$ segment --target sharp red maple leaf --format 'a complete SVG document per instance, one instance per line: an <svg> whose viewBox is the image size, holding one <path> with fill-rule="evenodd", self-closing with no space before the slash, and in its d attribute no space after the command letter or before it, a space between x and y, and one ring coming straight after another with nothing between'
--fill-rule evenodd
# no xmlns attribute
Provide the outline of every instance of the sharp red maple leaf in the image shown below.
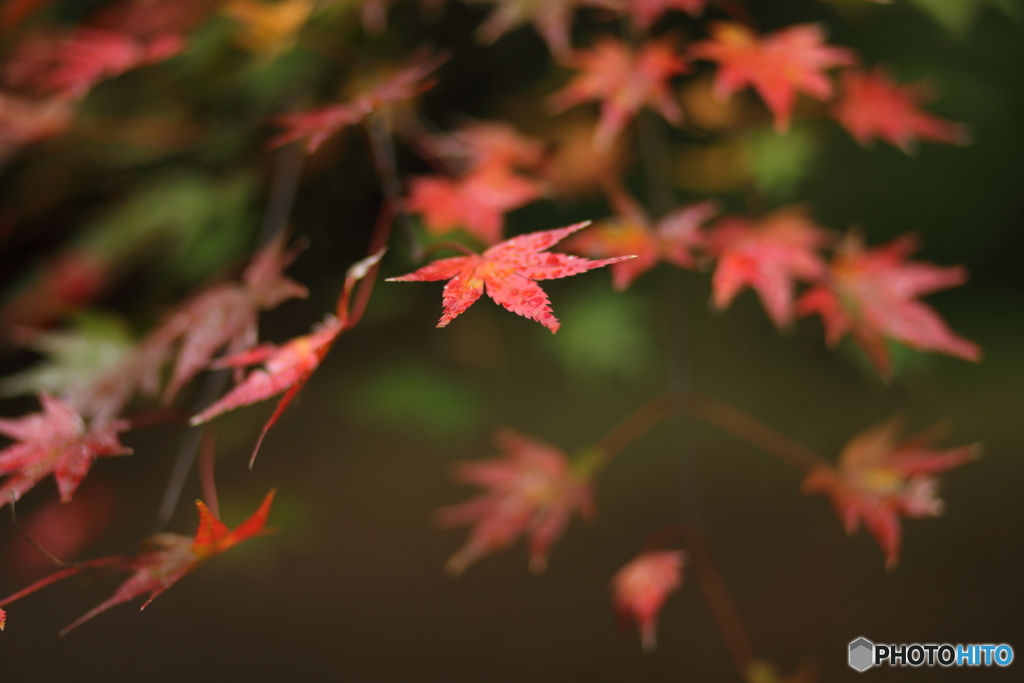
<svg viewBox="0 0 1024 683"><path fill-rule="evenodd" d="M545 570L549 548L563 533L574 511L579 511L585 518L593 515L591 482L573 471L565 452L549 444L506 428L496 432L495 441L503 456L479 462L455 464L454 478L460 482L484 487L486 492L462 504L438 510L437 521L444 527L475 525L466 544L449 559L445 569L456 576L485 555L508 547L524 534L529 536L530 567L535 573Z"/></svg>
<svg viewBox="0 0 1024 683"><path fill-rule="evenodd" d="M197 531L194 537L171 533L161 533L147 539L141 552L134 556L112 556L79 563L61 570L0 601L0 605L6 605L57 581L90 569L109 569L131 573L130 577L105 601L63 630L63 635L110 608L148 594L141 610L175 583L209 559L252 537L263 534L275 493L272 489L264 499L257 511L232 531L213 515L202 501L196 501L200 519Z"/></svg>
<svg viewBox="0 0 1024 683"><path fill-rule="evenodd" d="M866 145L878 137L905 151L909 151L917 139L952 144L965 144L970 141L967 126L944 120L921 110L918 105L928 100L927 91L921 86L898 85L892 82L883 68L877 67L869 72L852 69L845 70L842 75L842 96L833 107L833 115L860 144Z"/></svg>
<svg viewBox="0 0 1024 683"><path fill-rule="evenodd" d="M976 362L980 360L981 350L976 344L955 334L931 308L916 299L929 293L963 284L966 280L966 271L962 266L940 267L928 263L907 261L907 256L917 250L917 239L911 234L879 247L866 250L859 235L851 233L841 243L829 268L827 278L802 296L796 308L801 315L819 313L824 324L827 344L834 345L849 332L882 375L888 377L890 370L889 352L885 339L891 339L921 350L943 353Z"/></svg>
<svg viewBox="0 0 1024 683"><path fill-rule="evenodd" d="M425 226L431 234L440 235L462 228L487 244L493 244L501 239L504 227L504 214L528 203L539 197L541 192L539 184L499 166L488 166L470 172L461 178L455 179L438 176L419 176L411 178L406 205L409 211L423 216Z"/></svg>
<svg viewBox="0 0 1024 683"><path fill-rule="evenodd" d="M682 580L682 572L686 557L684 551L649 551L639 555L619 570L612 580L613 605L619 620L623 624L634 622L639 626L643 648L649 652L656 647L656 635L657 617L668 595L678 589Z"/></svg>
<svg viewBox="0 0 1024 683"><path fill-rule="evenodd" d="M902 429L902 422L897 418L869 429L852 439L843 449L836 467L819 466L809 472L803 483L804 493L828 493L847 533L854 534L862 521L885 553L887 568L894 569L899 557L901 535L900 516L919 518L936 516L942 513L944 505L942 500L936 497L938 482L934 476L980 457L980 444L938 451L930 446L936 435L927 433L901 441L897 438Z"/></svg>
<svg viewBox="0 0 1024 683"><path fill-rule="evenodd" d="M477 39L484 44L492 43L509 31L527 22L531 23L556 58L565 60L571 53L570 34L574 13L577 7L590 7L614 9L618 6L618 0L469 0L473 2L498 5L477 30Z"/></svg>
<svg viewBox="0 0 1024 683"><path fill-rule="evenodd" d="M333 105L298 113L278 116L274 122L285 130L270 141L269 146L276 147L301 139L307 140L307 152L312 153L326 140L345 128L360 123L370 114L394 103L414 97L434 86L435 80L428 78L450 57L443 52L429 56L421 52L416 54L400 70L371 90L357 96L347 103Z"/></svg>
<svg viewBox="0 0 1024 683"><path fill-rule="evenodd" d="M0 507L18 500L41 480L53 474L63 502L69 501L97 457L125 455L133 451L120 443L117 434L129 428L127 421L110 421L88 425L74 409L62 401L42 392L39 398L43 411L14 419L0 419L0 433L17 441L0 452L0 474L8 476L0 487Z"/></svg>
<svg viewBox="0 0 1024 683"><path fill-rule="evenodd" d="M611 265L613 285L618 292L627 289L635 279L662 261L684 268L692 268L696 263L692 250L704 244L704 236L700 230L701 225L717 213L717 207L714 201L706 201L682 207L671 212L652 225L651 220L633 198L620 189L611 193L611 201L618 214L614 219L601 222L593 229L574 237L562 246L565 250L582 254L592 258L604 258L634 254L636 258Z"/></svg>
<svg viewBox="0 0 1024 683"><path fill-rule="evenodd" d="M685 12L692 17L697 17L704 13L708 0L627 0L626 7L637 28L642 31L646 31L662 16L671 11Z"/></svg>
<svg viewBox="0 0 1024 683"><path fill-rule="evenodd" d="M338 305L337 316L329 316L309 334L298 337L281 346L263 345L219 360L210 367L217 368L231 367L240 368L260 364L263 368L252 371L229 392L190 420L192 425L202 424L223 413L262 401L285 391L275 410L262 429L250 459L251 467L266 435L327 354L338 336L347 328L350 296L355 284L367 274L383 255L383 250L350 267Z"/></svg>
<svg viewBox="0 0 1024 683"><path fill-rule="evenodd" d="M606 37L600 40L593 49L577 52L567 63L581 72L565 88L554 95L549 102L557 112L584 102L598 100L602 102L600 119L594 133L594 146L606 151L632 118L645 106L657 111L670 122L677 124L681 122L683 114L668 84L672 78L689 70L685 61L677 54L675 41L670 36L648 42L634 51L617 39Z"/></svg>
<svg viewBox="0 0 1024 683"><path fill-rule="evenodd" d="M720 22L711 27L712 38L692 45L689 54L694 58L718 62L720 66L716 75L714 90L717 97L723 101L747 85L751 85L760 95L774 115L776 131L783 132L788 129L796 94L801 92L819 100L829 100L833 94L832 82L824 72L831 68L856 63L855 55L851 50L826 45L823 28L815 24L795 25L760 38L749 28L740 24Z"/></svg>
<svg viewBox="0 0 1024 683"><path fill-rule="evenodd" d="M269 310L292 298L306 298L308 289L283 275L283 271L297 257L297 250L285 250L286 234L282 233L255 255L243 274L241 282L216 285L199 293L179 306L150 336L147 344L156 349L169 349L180 339L180 347L173 372L164 395L164 401L169 402L186 383L207 366L220 348L225 347L229 354L239 353L257 344L257 321L260 310Z"/></svg>
<svg viewBox="0 0 1024 683"><path fill-rule="evenodd" d="M778 327L785 327L792 321L794 309L793 303L795 280L816 281L825 275L825 264L817 250L831 241L828 233L810 221L801 209L789 208L777 211L758 221L732 216L725 217L718 221L710 232L707 241L708 252L719 260L712 278L714 304L723 310L746 285L756 290L769 316Z"/></svg>
<svg viewBox="0 0 1024 683"><path fill-rule="evenodd" d="M494 302L514 313L539 322L554 333L561 325L552 313L547 296L535 281L567 277L634 257L626 256L594 260L545 251L563 239L587 226L588 221L563 228L520 235L491 247L483 253L438 260L408 275L392 278L387 281L431 281L448 280L443 293L443 314L437 327L444 327L478 300L485 291Z"/></svg>

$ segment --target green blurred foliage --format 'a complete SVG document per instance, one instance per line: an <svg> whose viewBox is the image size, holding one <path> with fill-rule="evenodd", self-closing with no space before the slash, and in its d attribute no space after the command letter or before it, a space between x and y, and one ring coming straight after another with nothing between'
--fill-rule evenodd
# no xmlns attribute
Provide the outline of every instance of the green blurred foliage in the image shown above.
<svg viewBox="0 0 1024 683"><path fill-rule="evenodd" d="M761 129L743 137L742 145L747 158L754 185L761 192L774 200L785 201L793 198L797 193L803 180L815 171L814 163L818 154L818 142L808 127L793 126L786 134L779 134L770 128Z"/></svg>

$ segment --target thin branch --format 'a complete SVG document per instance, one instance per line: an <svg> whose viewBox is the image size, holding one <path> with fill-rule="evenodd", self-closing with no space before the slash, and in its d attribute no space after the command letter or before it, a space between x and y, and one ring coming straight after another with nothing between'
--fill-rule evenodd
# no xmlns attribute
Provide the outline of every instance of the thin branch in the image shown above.
<svg viewBox="0 0 1024 683"><path fill-rule="evenodd" d="M202 436L199 453L199 475L203 499L215 518L220 519L219 501L217 491L215 477L215 447L216 437L213 429L207 429Z"/></svg>

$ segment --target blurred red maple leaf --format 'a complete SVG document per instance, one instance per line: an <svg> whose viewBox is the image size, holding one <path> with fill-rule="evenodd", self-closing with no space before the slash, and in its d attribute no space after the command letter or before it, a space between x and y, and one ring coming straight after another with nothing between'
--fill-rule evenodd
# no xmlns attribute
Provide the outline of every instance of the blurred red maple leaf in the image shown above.
<svg viewBox="0 0 1024 683"><path fill-rule="evenodd" d="M473 121L451 132L442 134L423 136L417 141L427 154L454 164L460 169L473 170L494 168L509 171L516 169L535 169L544 159L545 145L542 140L526 137L510 124L498 121Z"/></svg>
<svg viewBox="0 0 1024 683"><path fill-rule="evenodd" d="M389 278L388 281L431 281L448 280L443 293L443 314L437 327L444 327L478 300L485 291L493 301L512 312L540 323L554 333L561 325L552 313L547 296L535 281L567 277L634 257L626 256L594 260L545 251L565 238L591 224L584 222L559 229L529 233L514 237L491 247L483 253L437 260L412 273L399 277Z"/></svg>
<svg viewBox="0 0 1024 683"><path fill-rule="evenodd" d="M711 39L698 42L689 47L692 58L718 62L720 66L715 78L714 91L717 98L724 100L748 84L758 92L774 115L776 131L784 132L788 129L797 91L820 100L832 98L833 85L824 72L830 68L857 63L852 50L826 45L824 30L817 24L794 25L761 38L750 28L737 23L719 22L711 26Z"/></svg>
<svg viewBox="0 0 1024 683"><path fill-rule="evenodd" d="M618 292L627 289L635 279L662 261L684 268L692 268L697 264L692 251L706 241L700 230L701 225L717 213L716 203L710 200L685 206L675 210L653 223L638 203L621 188L611 188L609 194L617 216L609 220L599 222L593 229L575 236L562 245L565 250L594 258L604 258L634 254L636 258L611 265L613 285Z"/></svg>
<svg viewBox="0 0 1024 683"><path fill-rule="evenodd" d="M529 21L547 45L553 56L560 60L568 58L571 53L570 33L574 14L577 7L591 7L613 9L618 7L618 0L469 0L470 2L494 4L498 6L477 29L477 39L484 44L492 43L509 31Z"/></svg>
<svg viewBox="0 0 1024 683"><path fill-rule="evenodd" d="M266 435L326 356L336 339L347 328L350 296L355 286L379 261L383 255L382 251L354 264L349 268L337 308L337 317L329 316L310 333L293 339L279 347L267 344L220 359L212 364L211 368L240 368L260 364L264 369L253 370L229 392L190 420L191 425L202 424L223 413L264 400L285 391L275 410L262 429L250 459L251 468Z"/></svg>
<svg viewBox="0 0 1024 683"><path fill-rule="evenodd" d="M504 228L504 214L539 198L541 190L537 183L498 166L488 166L471 172L458 179L435 176L416 176L411 179L406 207L411 212L421 214L428 232L435 235L442 235L462 227L486 244L494 244L501 239Z"/></svg>
<svg viewBox="0 0 1024 683"><path fill-rule="evenodd" d="M907 257L919 247L914 235L906 235L883 246L865 250L860 235L851 232L840 244L824 280L803 295L796 306L800 315L821 314L829 346L834 345L849 332L884 377L890 374L890 359L885 340L892 339L920 350L940 352L975 362L980 361L981 351L978 345L953 333L932 308L916 300L921 296L966 282L966 271L962 266L940 267L927 263L906 261Z"/></svg>
<svg viewBox="0 0 1024 683"><path fill-rule="evenodd" d="M45 393L41 393L39 398L43 411L14 419L0 419L0 433L17 441L0 452L0 474L8 476L0 488L0 507L17 501L46 476L53 475L63 502L69 501L97 457L131 454L132 450L120 443L117 434L129 428L128 421L106 421L87 425L79 413L66 403Z"/></svg>
<svg viewBox="0 0 1024 683"><path fill-rule="evenodd" d="M708 0L626 0L626 8L632 17L637 29L641 31L646 31L662 16L673 10L687 13L692 17L699 17L704 11Z"/></svg>
<svg viewBox="0 0 1024 683"><path fill-rule="evenodd" d="M277 116L274 122L285 130L267 143L272 148L305 138L308 153L314 153L323 142L344 128L360 123L370 114L396 102L412 98L434 86L435 80L428 78L450 57L443 52L429 56L420 51L395 73L372 89L355 97L348 103L332 105L297 113Z"/></svg>
<svg viewBox="0 0 1024 683"><path fill-rule="evenodd" d="M909 151L917 139L953 144L968 144L969 132L966 126L941 119L919 109L919 105L929 99L927 90L919 85L899 85L893 82L881 66L867 72L855 69L845 70L842 75L842 95L833 107L833 115L860 144L865 145L878 137L905 151Z"/></svg>
<svg viewBox="0 0 1024 683"><path fill-rule="evenodd" d="M643 648L649 652L656 647L656 636L657 616L669 594L678 589L682 580L682 572L687 553L680 551L649 551L640 554L620 569L612 579L613 603L620 624L625 625L635 621L640 630Z"/></svg>
<svg viewBox="0 0 1024 683"><path fill-rule="evenodd" d="M503 456L478 462L455 464L454 478L460 482L483 487L486 492L464 503L438 510L436 521L445 528L474 524L473 529L465 545L447 561L446 570L456 576L485 555L508 547L522 534L529 534L530 569L536 573L545 570L549 548L563 533L574 510L588 518L594 513L590 481L575 473L563 450L505 427L496 433L495 442Z"/></svg>
<svg viewBox="0 0 1024 683"><path fill-rule="evenodd" d="M594 133L594 146L605 152L628 123L645 106L652 108L673 124L680 124L683 114L669 86L669 82L672 78L689 70L688 64L676 53L676 41L670 36L647 42L634 51L615 38L606 37L598 41L594 48L577 52L566 64L582 72L550 99L551 106L558 112L584 102L598 100L602 102L600 119Z"/></svg>
<svg viewBox="0 0 1024 683"><path fill-rule="evenodd" d="M768 315L778 327L783 328L792 321L795 280L816 281L825 275L825 263L816 250L831 241L829 234L810 220L801 209L792 207L779 210L759 220L730 216L724 217L714 225L707 238L708 250L718 261L712 280L714 304L720 309L725 309L744 286L750 286L756 290Z"/></svg>
<svg viewBox="0 0 1024 683"><path fill-rule="evenodd" d="M837 467L819 466L809 472L802 485L804 493L825 493L830 496L836 511L848 534L856 532L862 521L885 552L887 568L893 569L898 561L901 538L900 516L919 518L938 516L943 510L943 501L936 497L938 482L934 476L980 457L980 444L938 451L930 446L937 434L927 432L902 441L897 438L903 427L901 419L895 418L887 422L869 429L854 438L843 448Z"/></svg>
<svg viewBox="0 0 1024 683"><path fill-rule="evenodd" d="M111 556L79 563L60 570L1 601L0 605L6 605L57 581L90 569L108 569L131 573L111 597L61 631L63 635L110 608L149 593L142 610L175 583L209 559L252 537L263 534L275 493L271 489L256 511L232 531L212 514L202 501L195 501L200 517L196 535L192 537L171 533L156 534L146 540L140 553L134 556Z"/></svg>

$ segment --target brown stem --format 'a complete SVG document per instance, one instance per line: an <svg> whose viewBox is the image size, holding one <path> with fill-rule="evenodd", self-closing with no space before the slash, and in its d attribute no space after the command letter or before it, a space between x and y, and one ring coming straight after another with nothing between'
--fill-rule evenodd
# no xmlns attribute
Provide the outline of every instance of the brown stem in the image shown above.
<svg viewBox="0 0 1024 683"><path fill-rule="evenodd" d="M594 469L606 465L612 458L646 433L675 410L717 426L726 431L759 447L798 469L806 471L818 466L827 464L822 458L809 449L748 414L721 400L698 392L689 391L676 394L666 392L651 399L632 412L595 445L597 455L593 462Z"/></svg>
<svg viewBox="0 0 1024 683"><path fill-rule="evenodd" d="M199 477L204 501L215 518L220 519L219 502L215 480L215 434L212 428L206 430L203 435L199 451Z"/></svg>

